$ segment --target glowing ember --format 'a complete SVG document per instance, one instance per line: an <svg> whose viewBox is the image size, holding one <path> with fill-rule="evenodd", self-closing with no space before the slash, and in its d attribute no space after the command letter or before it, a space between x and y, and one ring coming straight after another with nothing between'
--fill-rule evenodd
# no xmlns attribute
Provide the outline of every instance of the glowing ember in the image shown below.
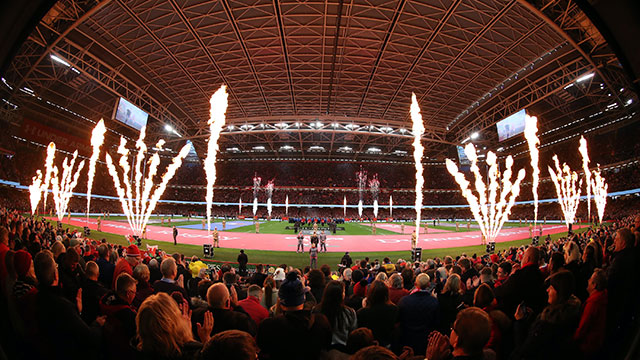
<svg viewBox="0 0 640 360"><path fill-rule="evenodd" d="M160 140L156 145L157 150L147 162L147 176L143 179L141 164L146 157L147 147L144 142L146 128L142 127L136 144L137 151L135 163L135 174L132 185L130 174L131 168L129 162L129 151L126 147L127 141L122 137L117 152L121 156L119 162L122 172L122 183L118 171L110 155L106 153L106 162L124 213L134 235L141 236L158 201L166 189L168 183L181 165L184 158L188 155L191 145L187 144L183 146L179 153L168 166L159 184L154 184L154 178L157 174L160 163L160 157L158 153L162 148L165 140ZM124 189L121 184L124 184Z"/></svg>
<svg viewBox="0 0 640 360"><path fill-rule="evenodd" d="M362 169L362 167L360 167L360 171L356 172L356 174L358 185L359 202L358 203L358 211L359 217L362 217L363 207L363 193L367 184L367 172Z"/></svg>
<svg viewBox="0 0 640 360"><path fill-rule="evenodd" d="M378 214L378 203L379 187L380 183L377 177L376 173L369 182L369 187L372 194L373 202L373 208L374 218L376 218L377 220Z"/></svg>
<svg viewBox="0 0 640 360"><path fill-rule="evenodd" d="M267 194L267 207L268 215L271 216L272 210L272 196L274 189L274 185L273 180L269 180L266 186L265 185L265 190Z"/></svg>
<svg viewBox="0 0 640 360"><path fill-rule="evenodd" d="M591 190L591 172L589 168L589 163L590 161L588 153L587 142L581 135L580 142L579 151L582 157L583 170L587 186L587 197L588 215L589 220L590 218Z"/></svg>
<svg viewBox="0 0 640 360"><path fill-rule="evenodd" d="M54 165L52 172L51 181L52 193L57 216L59 221L63 220L64 216L67 212L68 206L73 190L77 184L80 174L80 173L84 166L84 160L79 163L78 167L74 170L76 160L78 154L77 149L73 154L72 160L69 162L68 158L65 158L62 165L63 170L60 179L58 177L58 168Z"/></svg>
<svg viewBox="0 0 640 360"><path fill-rule="evenodd" d="M288 215L289 200L288 195L286 195L285 204L285 215Z"/></svg>
<svg viewBox="0 0 640 360"><path fill-rule="evenodd" d="M34 215L37 209L37 207L41 199L42 195L42 190L43 176L41 171L37 169L36 174L32 179L32 183L29 187L31 210L31 214Z"/></svg>
<svg viewBox="0 0 640 360"><path fill-rule="evenodd" d="M44 180L42 184L42 189L44 198L43 199L43 212L46 212L46 203L48 194L48 190L51 180L51 176L53 172L53 160L54 162L56 147L54 142L50 142L47 148L47 155L45 161L45 169Z"/></svg>
<svg viewBox="0 0 640 360"><path fill-rule="evenodd" d="M410 110L412 122L412 131L414 138L413 144L414 148L413 154L416 173L415 175L416 181L415 191L416 195L415 205L416 219L416 229L420 229L420 224L423 195L422 191L424 183L422 159L424 151L424 147L421 143L421 139L425 131L424 125L415 93L412 93L412 102ZM414 249L417 245L419 237L419 231L416 231L416 235L414 243L412 243L412 249Z"/></svg>
<svg viewBox="0 0 640 360"><path fill-rule="evenodd" d="M393 217L392 213L393 209L393 200L391 195L390 194L389 201L389 215L391 219Z"/></svg>
<svg viewBox="0 0 640 360"><path fill-rule="evenodd" d="M558 198L565 220L567 227L574 222L580 199L580 195L582 183L582 179L578 180L578 176L576 172L571 170L565 162L561 168L557 155L554 155L553 159L555 164L556 172L550 166L548 167L551 178L555 186Z"/></svg>
<svg viewBox="0 0 640 360"><path fill-rule="evenodd" d="M225 115L228 104L228 95L226 92L226 86L222 85L211 97L210 102L210 117L208 121L210 133L207 145L207 156L204 162L204 166L207 180L207 190L206 194L207 212L207 231L210 233L211 211L213 200L213 189L216 179L216 170L215 165L218 148L218 140L226 119Z"/></svg>
<svg viewBox="0 0 640 360"><path fill-rule="evenodd" d="M256 175L254 175L253 182L253 195L254 199L253 204L253 213L254 217L256 216L258 205L258 197L260 186L261 181L262 179Z"/></svg>
<svg viewBox="0 0 640 360"><path fill-rule="evenodd" d="M525 120L525 129L524 134L528 144L531 162L532 172L532 190L534 201L534 222L533 227L535 228L537 222L538 210L538 201L539 197L538 194L539 176L540 172L539 165L539 152L537 146L541 144L537 134L538 129L537 124L537 118L532 116L526 115Z"/></svg>
<svg viewBox="0 0 640 360"><path fill-rule="evenodd" d="M591 185L593 189L594 198L598 214L600 224L602 223L607 200L608 186L604 179L601 175L599 164L597 170L594 170Z"/></svg>
<svg viewBox="0 0 640 360"><path fill-rule="evenodd" d="M465 197L485 239L489 242L494 242L505 222L507 221L520 190L520 183L525 175L525 169L520 169L514 182L511 181L512 174L513 158L508 156L505 162L505 170L500 181L496 154L488 151L486 163L489 167L488 176L489 184L487 188L477 164L478 160L475 147L470 142L465 148L465 152L471 163L471 170L475 177L475 190L477 197L469 187L470 183L459 170L453 161L446 159L446 165L447 169L459 185L463 196Z"/></svg>
<svg viewBox="0 0 640 360"><path fill-rule="evenodd" d="M90 159L88 172L87 195L87 220L89 215L93 181L95 175L95 171L96 163L98 159L100 153L100 149L104 141L104 136L106 129L103 119L101 119L96 126L92 132L91 143L93 150L92 155Z"/></svg>

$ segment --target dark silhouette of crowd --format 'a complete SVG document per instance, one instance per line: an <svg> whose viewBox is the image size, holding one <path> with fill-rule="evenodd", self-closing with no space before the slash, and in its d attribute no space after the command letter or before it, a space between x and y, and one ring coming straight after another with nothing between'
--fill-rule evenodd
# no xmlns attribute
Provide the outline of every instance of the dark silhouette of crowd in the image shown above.
<svg viewBox="0 0 640 360"><path fill-rule="evenodd" d="M195 257L139 249L136 245L122 246L83 237L80 232L59 229L50 223L3 206L0 210L0 275L2 323L1 358L24 359L420 359L568 359L637 358L639 296L637 263L640 255L640 215L630 216L555 240L541 238L540 245L516 247L489 254L458 254L416 262L403 260L355 258L346 253L341 265L325 264L318 269L262 265L250 270L225 264L214 268Z"/></svg>

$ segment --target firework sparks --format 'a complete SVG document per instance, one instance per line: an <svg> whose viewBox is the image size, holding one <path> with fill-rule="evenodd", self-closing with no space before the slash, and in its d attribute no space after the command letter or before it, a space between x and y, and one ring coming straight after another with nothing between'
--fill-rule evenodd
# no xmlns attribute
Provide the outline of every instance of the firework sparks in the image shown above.
<svg viewBox="0 0 640 360"><path fill-rule="evenodd" d="M377 173L375 174L369 182L369 187L372 195L373 201L373 208L374 218L377 219L378 215L378 199L380 182L379 182Z"/></svg>
<svg viewBox="0 0 640 360"><path fill-rule="evenodd" d="M42 195L42 190L43 176L41 170L37 170L36 175L32 179L32 184L28 187L30 196L31 214L34 215L37 209L37 207L41 199Z"/></svg>
<svg viewBox="0 0 640 360"><path fill-rule="evenodd" d="M607 200L608 186L601 174L600 168L598 164L597 170L594 170L593 173L591 185L593 189L593 193L596 206L598 214L600 224L602 224L605 209Z"/></svg>
<svg viewBox="0 0 640 360"><path fill-rule="evenodd" d="M106 130L103 119L101 119L93 130L91 140L91 145L93 150L92 155L89 162L88 177L87 188L87 222L89 216L90 210L90 206L92 191L93 180L95 175L95 169L98 158L100 153L100 149L104 141L104 137Z"/></svg>
<svg viewBox="0 0 640 360"><path fill-rule="evenodd" d="M359 200L358 205L358 211L359 217L362 217L363 207L363 194L367 184L367 172L360 167L360 171L356 172L356 174L358 185Z"/></svg>
<svg viewBox="0 0 640 360"><path fill-rule="evenodd" d="M225 115L228 104L228 95L226 92L226 86L222 85L211 97L210 102L210 117L208 121L210 134L207 146L207 156L204 162L204 166L206 175L207 183L206 199L207 207L207 231L210 232L211 213L213 200L213 189L216 179L216 170L215 165L218 149L218 140L226 119Z"/></svg>
<svg viewBox="0 0 640 360"><path fill-rule="evenodd" d="M579 203L582 183L582 179L578 180L578 176L576 172L571 170L565 162L561 168L557 155L554 155L553 159L555 164L556 171L549 166L548 169L552 180L555 186L558 199L568 228L570 224L573 224Z"/></svg>
<svg viewBox="0 0 640 360"><path fill-rule="evenodd" d="M122 137L117 153L121 155L119 165L122 170L122 182L119 173L110 155L106 154L106 162L123 210L133 234L137 236L141 236L148 222L150 216L165 190L168 183L173 177L191 148L190 144L184 145L178 154L168 166L159 184L154 183L154 178L158 172L158 168L160 164L160 157L157 151L161 151L165 140L160 140L156 145L157 150L148 161L148 172L146 178L143 178L141 164L146 157L147 147L144 142L146 128L142 127L140 134L135 146L138 150L135 160L134 175L132 185L129 174L131 170L129 162L129 151L126 147L127 141Z"/></svg>
<svg viewBox="0 0 640 360"><path fill-rule="evenodd" d="M74 170L76 160L78 154L77 149L73 154L71 161L67 157L63 160L62 167L63 170L60 178L58 178L58 168L54 165L52 171L51 180L52 194L55 206L57 216L59 221L63 220L64 216L67 212L69 203L73 190L76 186L80 175L80 173L84 166L84 160L79 163L78 167Z"/></svg>
<svg viewBox="0 0 640 360"><path fill-rule="evenodd" d="M589 163L590 161L588 153L587 141L581 135L580 142L579 151L582 156L582 160L583 170L587 186L587 197L588 215L589 220L590 218L591 190L591 172L589 168Z"/></svg>
<svg viewBox="0 0 640 360"><path fill-rule="evenodd" d="M272 196L274 189L274 184L273 180L268 180L266 187L265 185L265 190L267 194L267 207L268 215L271 216L272 210Z"/></svg>
<svg viewBox="0 0 640 360"><path fill-rule="evenodd" d="M414 138L413 144L414 150L413 154L416 173L415 175L416 181L415 191L416 195L415 203L416 221L416 229L420 229L421 212L423 199L423 195L422 191L424 183L422 159L424 150L421 140L425 130L420 110L415 93L412 93L412 102L410 110L412 122L412 131ZM412 244L412 249L416 248L419 238L419 231L416 231L415 243Z"/></svg>
<svg viewBox="0 0 640 360"><path fill-rule="evenodd" d="M475 177L475 194L470 188L470 183L460 171L453 161L446 159L446 167L461 188L462 195L465 197L485 239L490 242L494 242L505 222L507 221L520 190L520 184L525 175L525 169L520 169L514 183L511 179L512 175L513 157L507 156L505 163L505 170L500 181L496 154L488 151L486 163L489 167L488 177L489 183L488 189L483 179L477 164L478 160L475 147L470 142L465 148L465 152L471 163L471 170Z"/></svg>
<svg viewBox="0 0 640 360"><path fill-rule="evenodd" d="M256 216L258 205L258 197L261 181L262 179L255 174L254 173L253 184L253 195L254 199L253 204L253 213L254 217Z"/></svg>
<svg viewBox="0 0 640 360"><path fill-rule="evenodd" d="M55 157L56 147L54 142L50 142L47 148L47 153L45 161L45 169L44 180L42 184L43 200L43 212L47 213L46 212L46 204L48 193L49 186L51 181L51 176L53 172L53 166L54 168L53 162Z"/></svg>
<svg viewBox="0 0 640 360"><path fill-rule="evenodd" d="M538 129L537 124L537 117L526 115L525 120L525 129L524 133L528 144L532 170L532 190L534 201L534 229L536 225L538 213L538 202L539 198L538 194L539 176L540 172L539 165L539 152L537 146L541 145L537 133Z"/></svg>

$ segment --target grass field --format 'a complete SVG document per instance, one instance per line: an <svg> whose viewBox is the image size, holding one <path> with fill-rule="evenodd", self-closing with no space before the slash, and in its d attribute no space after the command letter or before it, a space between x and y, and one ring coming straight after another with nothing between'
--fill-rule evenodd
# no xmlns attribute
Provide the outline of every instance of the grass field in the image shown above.
<svg viewBox="0 0 640 360"><path fill-rule="evenodd" d="M309 264L309 257L307 253L298 254L294 252L246 250L250 263L273 264L277 265L282 263L301 268ZM449 255L454 256L464 253L469 254L484 254L485 250L484 245L437 249L423 249L422 259L424 259ZM169 253L179 252L189 257L194 255L202 257L202 246L180 244L176 245L166 242L150 240L143 240L142 249L146 249L146 244L157 245L161 249ZM355 260L366 257L382 260L386 256L394 261L399 258L410 259L410 250L405 251L383 252L353 252L349 254ZM128 245L127 240L121 235L103 232L92 231L90 238L98 240L105 238L108 242L115 244ZM215 251L214 261L230 261L235 262L240 249L220 248ZM334 270L344 253L330 253L319 253L318 264L329 264ZM519 246L531 243L528 239L495 244L497 251L514 246ZM63 224L64 228L76 229L82 231L81 227ZM566 233L551 234L552 240L566 235ZM581 229L576 232L587 230Z"/></svg>

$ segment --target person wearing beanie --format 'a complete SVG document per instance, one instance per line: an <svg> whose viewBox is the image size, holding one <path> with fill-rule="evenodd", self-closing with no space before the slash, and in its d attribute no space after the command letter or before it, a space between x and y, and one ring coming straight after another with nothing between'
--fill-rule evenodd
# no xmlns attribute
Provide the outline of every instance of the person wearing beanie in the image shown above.
<svg viewBox="0 0 640 360"><path fill-rule="evenodd" d="M330 345L332 336L330 323L325 315L320 313L313 314L304 310L305 296L304 287L297 272L292 271L287 274L285 279L280 286L278 293L278 305L283 313L277 316L263 320L258 328L257 339L258 346L261 350L261 358L274 359L317 359L321 351Z"/></svg>
<svg viewBox="0 0 640 360"><path fill-rule="evenodd" d="M575 281L572 273L562 269L547 279L548 304L527 330L529 315L533 312L521 305L516 311L514 328L516 343L516 349L512 355L512 359L534 358L565 359L574 357L577 351L573 335L579 325L581 305L580 300L574 295L575 287ZM549 349L554 349L550 353Z"/></svg>
<svg viewBox="0 0 640 360"><path fill-rule="evenodd" d="M140 263L141 255L140 251L136 245L132 244L126 248L126 257L120 258L116 264L113 275L112 287L115 288L115 281L121 273L126 273L133 276L133 269Z"/></svg>
<svg viewBox="0 0 640 360"><path fill-rule="evenodd" d="M36 283L31 254L24 250L18 250L14 255L14 266L17 277L17 279L13 287L13 296L19 301L23 296L36 291L35 288Z"/></svg>

